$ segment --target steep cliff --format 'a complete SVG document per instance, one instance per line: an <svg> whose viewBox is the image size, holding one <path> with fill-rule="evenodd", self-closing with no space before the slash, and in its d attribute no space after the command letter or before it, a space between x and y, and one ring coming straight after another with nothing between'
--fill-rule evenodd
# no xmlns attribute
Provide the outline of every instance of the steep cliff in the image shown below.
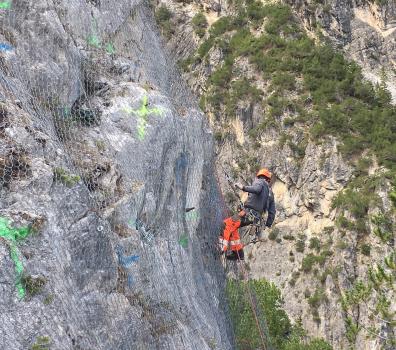
<svg viewBox="0 0 396 350"><path fill-rule="evenodd" d="M311 336L323 336L337 349L393 349L395 345L395 272L394 209L389 198L395 177L396 111L392 105L394 57L394 2L374 3L330 1L323 5L318 2L287 2L292 5L256 1L188 2L160 1L170 10L166 20L159 19L170 46L178 58L185 77L195 92L201 96L200 106L208 114L217 142L218 163L237 180L250 182L253 175L261 165L269 167L277 177L273 185L278 211L275 227L265 234L263 242L246 247L251 279L265 277L281 288L286 309L294 321L300 320ZM230 206L235 206L236 198L224 180L222 187ZM375 85L370 84L364 77L380 82ZM355 58L358 64L348 59Z"/></svg>
<svg viewBox="0 0 396 350"><path fill-rule="evenodd" d="M0 16L0 82L0 349L198 349L233 349L233 338L224 298L224 275L209 243L215 239L221 219L218 190L213 174L213 152L212 137L205 119L179 78L163 46L154 21L152 9L144 1L1 1ZM185 207L195 207L195 217L185 217Z"/></svg>
<svg viewBox="0 0 396 350"><path fill-rule="evenodd" d="M365 77L375 83L385 81L394 101L396 101L395 67L396 9L396 2L392 0L386 1L329 1L322 4L314 1L288 1L302 18L304 24L309 31L319 32L332 40L334 44L344 49L346 55L356 61L362 66Z"/></svg>

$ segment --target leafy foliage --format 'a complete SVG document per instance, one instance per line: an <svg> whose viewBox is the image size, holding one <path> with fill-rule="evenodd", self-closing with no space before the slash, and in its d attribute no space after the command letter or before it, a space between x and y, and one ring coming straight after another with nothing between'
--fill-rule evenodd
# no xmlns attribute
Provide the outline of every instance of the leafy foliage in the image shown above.
<svg viewBox="0 0 396 350"><path fill-rule="evenodd" d="M62 183L68 187L71 187L78 183L81 179L79 175L70 175L65 169L58 167L54 169L54 181L58 181Z"/></svg>
<svg viewBox="0 0 396 350"><path fill-rule="evenodd" d="M169 39L173 32L173 27L171 22L172 14L168 8L167 9L166 5L162 4L163 5L159 6L155 13L155 17L157 22L161 28L163 33L165 37Z"/></svg>
<svg viewBox="0 0 396 350"><path fill-rule="evenodd" d="M233 116L238 100L251 99L250 92L241 90L241 94L228 97L233 90L231 85L236 74L233 69L236 59L245 56L262 77L268 79L273 93L267 102L268 112L264 114L264 119L278 118L287 110L292 112L296 117L311 125L310 132L312 139L321 140L329 135L333 135L341 140L340 149L347 156L358 154L369 148L377 157L380 164L396 172L396 108L390 104L390 95L383 84L374 86L364 79L360 68L353 62L349 61L340 53L327 44L318 45L299 28L293 17L289 6L284 4L264 4L259 1L245 0L233 1L237 12L234 16L222 17L209 28L210 37L199 47L198 54L202 59L214 45L218 45L225 57L226 64L213 73L209 83L208 96L215 96L207 100L215 110L224 106L227 116ZM288 106L283 101L283 94L289 90L297 92L299 96L309 96L309 113L306 103L298 98L293 101L294 106ZM356 209L356 214L361 216L366 210L365 198L355 193L348 193L362 205ZM253 137L257 137L257 133L280 123L268 123L263 121L255 132L250 133ZM264 26L265 30L260 36L252 34L251 27ZM302 79L302 86L296 86L296 78Z"/></svg>
<svg viewBox="0 0 396 350"><path fill-rule="evenodd" d="M261 321L266 320L266 324L268 329L268 334L266 334L267 342L271 344L273 348L281 350L298 350L306 349L317 350L321 349L330 350L331 346L322 340L316 339L307 344L302 341L306 333L297 325L293 326L290 321L286 313L282 308L283 301L280 292L274 284L262 279L260 280L251 280L247 283L234 280L228 280L227 285L227 294L229 302L231 316L234 324L234 328L236 339L237 349L244 350L255 349L260 348L262 343L250 302L248 297L249 289L256 303L255 309Z"/></svg>
<svg viewBox="0 0 396 350"><path fill-rule="evenodd" d="M202 37L205 35L206 29L208 25L205 15L201 12L199 12L193 17L191 22L194 30L196 34L200 37Z"/></svg>
<svg viewBox="0 0 396 350"><path fill-rule="evenodd" d="M325 250L319 255L309 254L303 258L301 268L306 273L310 272L315 264L318 264L323 267L326 261L327 257L333 254L331 251Z"/></svg>

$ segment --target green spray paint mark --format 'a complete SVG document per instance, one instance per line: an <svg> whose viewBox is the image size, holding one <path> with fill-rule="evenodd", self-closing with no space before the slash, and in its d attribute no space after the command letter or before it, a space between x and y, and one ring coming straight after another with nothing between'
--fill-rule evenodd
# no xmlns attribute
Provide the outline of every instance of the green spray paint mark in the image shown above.
<svg viewBox="0 0 396 350"><path fill-rule="evenodd" d="M185 217L187 221L196 221L198 218L198 213L195 211L190 211L185 214Z"/></svg>
<svg viewBox="0 0 396 350"><path fill-rule="evenodd" d="M179 240L180 241L178 241L180 245L184 248L187 248L188 244L188 237L187 235L183 235Z"/></svg>
<svg viewBox="0 0 396 350"><path fill-rule="evenodd" d="M21 282L21 280L24 268L21 259L21 254L17 246L17 242L27 237L30 232L30 228L26 227L22 228L10 228L9 222L6 218L0 217L0 237L3 237L9 243L10 249L10 255L15 265L15 269L17 277L16 286L18 294L21 299L25 296L26 292Z"/></svg>
<svg viewBox="0 0 396 350"><path fill-rule="evenodd" d="M148 98L146 94L143 98L141 107L136 110L131 109L133 108L127 108L129 107L122 109L127 113L132 113L138 116L138 119L137 128L138 137L141 141L144 138L146 129L148 116L151 114L162 115L163 111L159 108L155 108L149 109L148 106Z"/></svg>
<svg viewBox="0 0 396 350"><path fill-rule="evenodd" d="M106 50L109 54L113 54L115 53L115 49L113 44L112 43L108 43L106 46Z"/></svg>
<svg viewBox="0 0 396 350"><path fill-rule="evenodd" d="M88 44L95 47L99 48L100 46L100 40L94 35L90 35L88 38Z"/></svg>
<svg viewBox="0 0 396 350"><path fill-rule="evenodd" d="M10 1L6 1L4 2L0 2L0 9L10 9L11 7L11 3Z"/></svg>
<svg viewBox="0 0 396 350"><path fill-rule="evenodd" d="M94 33L90 35L87 40L88 40L88 44L92 45L93 46L99 48L101 44L100 43L100 39L99 39L97 34L98 30L98 27L97 22L95 18L93 18L93 25L94 29L92 30L92 26L91 25L91 29L93 32Z"/></svg>
<svg viewBox="0 0 396 350"><path fill-rule="evenodd" d="M114 54L115 53L115 49L113 43L108 43L104 48L104 44L103 47L100 39L98 35L99 29L98 31L98 26L97 22L95 18L92 19L93 23L91 27L91 32L93 33L89 35L87 39L87 43L92 46L98 48L106 49L106 52L110 54Z"/></svg>

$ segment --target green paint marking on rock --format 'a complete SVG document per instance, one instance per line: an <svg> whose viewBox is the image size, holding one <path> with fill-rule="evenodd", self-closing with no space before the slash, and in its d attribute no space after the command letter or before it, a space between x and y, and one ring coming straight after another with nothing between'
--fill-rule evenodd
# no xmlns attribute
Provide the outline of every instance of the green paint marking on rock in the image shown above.
<svg viewBox="0 0 396 350"><path fill-rule="evenodd" d="M9 243L10 249L10 256L14 263L17 277L16 283L16 287L18 292L19 297L22 298L25 296L26 292L21 282L22 275L24 270L21 258L21 254L17 246L17 242L27 237L30 232L30 228L26 227L20 228L10 228L9 220L3 217L0 217L0 237L2 237Z"/></svg>
<svg viewBox="0 0 396 350"><path fill-rule="evenodd" d="M183 235L179 240L180 241L178 241L180 245L184 248L187 248L188 244L188 237L187 235Z"/></svg>
<svg viewBox="0 0 396 350"><path fill-rule="evenodd" d="M195 211L189 211L191 212L187 212L185 215L187 221L194 221L198 219L198 213Z"/></svg>
<svg viewBox="0 0 396 350"><path fill-rule="evenodd" d="M136 110L131 109L133 108L128 107L123 109L124 112L128 113L132 113L138 116L138 120L137 127L138 139L143 140L145 133L147 122L148 116L152 114L157 115L161 115L163 114L163 110L159 108L155 107L156 108L148 108L148 97L149 96L145 95L142 100L142 103L140 108Z"/></svg>
<svg viewBox="0 0 396 350"><path fill-rule="evenodd" d="M99 48L101 46L101 42L97 34L98 32L98 26L97 22L95 18L93 18L93 25L91 25L91 34L93 31L93 34L89 35L87 39L89 45Z"/></svg>
<svg viewBox="0 0 396 350"><path fill-rule="evenodd" d="M100 41L98 37L94 35L90 35L88 38L88 44L92 46L97 47L97 48L100 47Z"/></svg>
<svg viewBox="0 0 396 350"><path fill-rule="evenodd" d="M111 54L115 54L115 49L113 43L102 44L100 37L98 34L99 31L97 22L95 18L92 19L91 30L90 29L91 34L87 37L87 43L92 46L98 48L105 49L107 53Z"/></svg>
<svg viewBox="0 0 396 350"><path fill-rule="evenodd" d="M112 43L108 43L106 46L106 49L107 53L112 54L116 53L115 52L115 49L113 44Z"/></svg>
<svg viewBox="0 0 396 350"><path fill-rule="evenodd" d="M6 1L4 2L0 2L0 9L10 9L11 7L11 3L10 1Z"/></svg>

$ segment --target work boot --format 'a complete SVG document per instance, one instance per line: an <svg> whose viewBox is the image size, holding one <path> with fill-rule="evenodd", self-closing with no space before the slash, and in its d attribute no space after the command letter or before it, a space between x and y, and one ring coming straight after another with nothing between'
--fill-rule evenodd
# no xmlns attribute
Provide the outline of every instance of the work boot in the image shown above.
<svg viewBox="0 0 396 350"><path fill-rule="evenodd" d="M251 242L254 243L258 243L256 242L262 241L262 240L264 236L264 234L261 229L257 231L254 236Z"/></svg>
<svg viewBox="0 0 396 350"><path fill-rule="evenodd" d="M239 260L244 260L244 252L242 248L241 250L237 251L227 251L226 256L227 259L230 260L238 261Z"/></svg>
<svg viewBox="0 0 396 350"><path fill-rule="evenodd" d="M236 254L235 255L235 251L227 251L225 256L227 260L237 260L238 258Z"/></svg>

